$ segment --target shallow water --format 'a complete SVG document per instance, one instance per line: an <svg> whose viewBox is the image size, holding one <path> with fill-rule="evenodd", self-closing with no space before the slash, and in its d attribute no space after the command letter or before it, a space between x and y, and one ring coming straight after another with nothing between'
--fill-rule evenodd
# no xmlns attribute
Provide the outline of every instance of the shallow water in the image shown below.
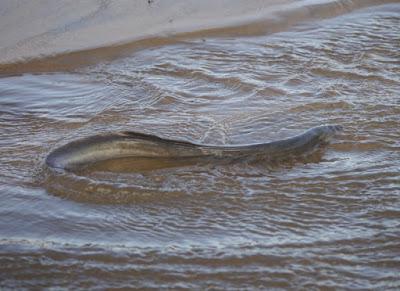
<svg viewBox="0 0 400 291"><path fill-rule="evenodd" d="M173 44L132 52L131 56L73 71L7 76L0 78L0 218L0 288L64 286L86 288L90 287L189 288L303 288L396 289L400 288L400 42L400 5L394 4L358 11L328 20L311 21L278 33L245 37L182 39ZM131 130L202 143L223 144L245 144L269 141L297 134L310 127L328 123L344 125L344 132L327 147L302 159L273 164L263 161L256 162L172 164L168 161L142 161L133 171L127 161L115 170L115 162L87 172L75 173L54 172L46 168L43 161L50 150L76 138L106 131Z"/></svg>

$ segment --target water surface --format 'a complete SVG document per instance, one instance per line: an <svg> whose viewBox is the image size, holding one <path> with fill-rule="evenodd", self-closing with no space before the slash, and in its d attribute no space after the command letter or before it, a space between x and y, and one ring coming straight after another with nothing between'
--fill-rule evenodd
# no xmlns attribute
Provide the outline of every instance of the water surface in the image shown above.
<svg viewBox="0 0 400 291"><path fill-rule="evenodd" d="M243 37L225 37L183 38L171 44L133 52L127 57L67 72L34 73L0 77L0 287L12 288L25 287L109 287L227 289L243 288L336 289L400 289L400 76L400 5L394 4L366 9L331 19L311 21L277 33ZM82 174L55 172L46 168L43 161L50 150L74 139L106 131L131 130L202 143L223 144L243 144L263 142L294 135L310 127L330 123L343 125L345 131L327 147L302 159L281 163L253 162L186 164L171 167L168 161L141 161L138 167L125 162L117 171L109 165Z"/></svg>

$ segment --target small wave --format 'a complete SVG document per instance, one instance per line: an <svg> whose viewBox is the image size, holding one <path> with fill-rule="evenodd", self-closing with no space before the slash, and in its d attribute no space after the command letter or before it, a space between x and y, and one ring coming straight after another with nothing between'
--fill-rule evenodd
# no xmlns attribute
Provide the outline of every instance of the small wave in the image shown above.
<svg viewBox="0 0 400 291"><path fill-rule="evenodd" d="M303 105L297 106L293 108L290 109L291 112L311 112L315 110L319 110L323 111L330 110L328 111L335 110L347 110L352 108L352 106L349 102L343 101L340 101L336 102L316 102L310 103Z"/></svg>
<svg viewBox="0 0 400 291"><path fill-rule="evenodd" d="M399 246L397 238L380 234L368 237L340 237L344 234L335 234L339 238L308 243L296 242L271 245L247 244L226 247L218 246L208 248L193 246L186 248L177 248L173 245L167 244L164 248L152 249L98 246L90 244L79 246L73 244L65 245L49 242L19 242L18 246L12 241L1 241L0 260L4 273L0 275L3 287L13 289L28 286L52 287L56 284L60 288L102 288L106 289L121 288L157 289L161 288L184 289L251 289L255 288L316 289L325 289L334 288L345 289L350 286L357 289L369 288L376 289L400 286L397 269L399 264L397 253Z"/></svg>

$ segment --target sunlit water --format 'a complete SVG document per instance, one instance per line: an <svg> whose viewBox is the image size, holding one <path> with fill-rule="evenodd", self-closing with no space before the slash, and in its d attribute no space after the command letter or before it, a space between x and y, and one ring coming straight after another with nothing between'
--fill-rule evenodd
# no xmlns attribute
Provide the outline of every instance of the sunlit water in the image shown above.
<svg viewBox="0 0 400 291"><path fill-rule="evenodd" d="M67 73L27 74L0 78L0 287L37 287L62 286L86 288L91 287L204 288L370 288L379 289L400 289L400 5L389 5L353 13L333 19L310 22L276 34L250 37L186 39L171 45L150 48L132 53L129 57ZM106 131L129 130L151 133L166 137L211 144L245 144L269 141L297 134L310 127L328 123L343 125L345 130L329 146L303 159L284 163L248 162L189 164L171 168L167 161L141 161L136 168L125 162L119 170L103 168L81 173L55 172L46 168L43 161L49 151L76 138Z"/></svg>

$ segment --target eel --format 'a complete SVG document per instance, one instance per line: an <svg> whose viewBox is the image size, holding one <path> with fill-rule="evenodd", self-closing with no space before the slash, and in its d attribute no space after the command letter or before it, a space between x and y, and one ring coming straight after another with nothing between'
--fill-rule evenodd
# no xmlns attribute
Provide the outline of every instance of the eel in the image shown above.
<svg viewBox="0 0 400 291"><path fill-rule="evenodd" d="M120 158L169 158L173 159L192 158L204 158L208 157L217 158L225 158L260 157L268 159L277 159L306 153L327 142L338 132L342 130L342 126L338 125L325 125L312 128L299 135L285 139L264 143L241 145L205 145L184 141L163 138L153 135L129 131L114 132L101 134L87 137L70 142L56 149L49 153L46 159L46 163L49 167L59 169L70 171L76 170L97 162Z"/></svg>

